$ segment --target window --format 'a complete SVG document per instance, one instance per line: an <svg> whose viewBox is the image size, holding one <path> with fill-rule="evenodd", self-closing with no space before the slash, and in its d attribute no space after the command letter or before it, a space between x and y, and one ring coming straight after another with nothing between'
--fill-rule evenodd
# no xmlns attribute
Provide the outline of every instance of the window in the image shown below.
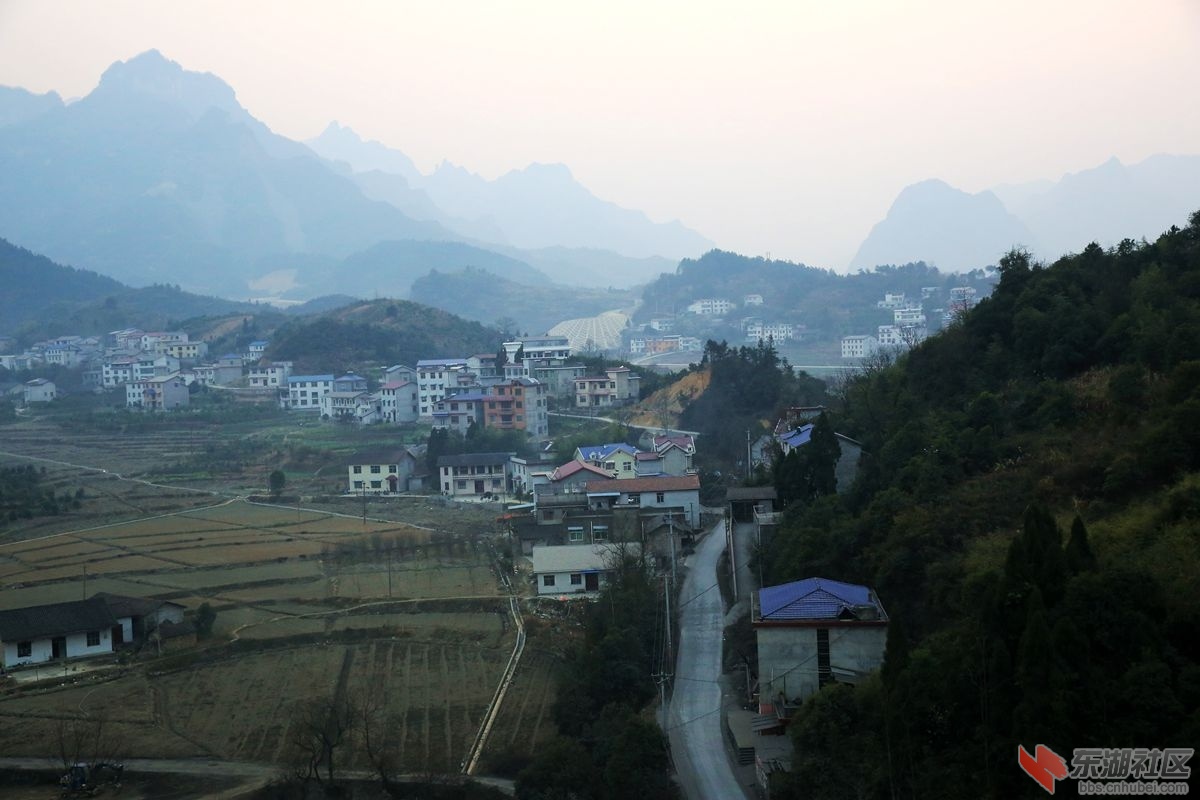
<svg viewBox="0 0 1200 800"><path fill-rule="evenodd" d="M582 585L582 574L571 574L570 579L571 585Z"/></svg>
<svg viewBox="0 0 1200 800"><path fill-rule="evenodd" d="M362 474L362 465L353 465L352 470L353 474Z"/></svg>
<svg viewBox="0 0 1200 800"><path fill-rule="evenodd" d="M656 495L656 502L661 504L665 502L665 492L657 492Z"/></svg>
<svg viewBox="0 0 1200 800"><path fill-rule="evenodd" d="M381 469L380 465L370 465L370 472L373 474L381 474Z"/></svg>
<svg viewBox="0 0 1200 800"><path fill-rule="evenodd" d="M450 490L450 483L445 481L444 486L444 491L449 492Z"/></svg>
<svg viewBox="0 0 1200 800"><path fill-rule="evenodd" d="M359 480L355 480L357 481L354 481L353 485L355 489L362 489L363 487L363 481Z"/></svg>
<svg viewBox="0 0 1200 800"><path fill-rule="evenodd" d="M593 541L603 541L607 539L608 527L607 525L596 525L594 523L592 529Z"/></svg>
<svg viewBox="0 0 1200 800"><path fill-rule="evenodd" d="M100 635L99 631L88 631L86 641L88 647L95 647L100 645Z"/></svg>
<svg viewBox="0 0 1200 800"><path fill-rule="evenodd" d="M542 509L542 520L553 520L554 516L554 511L551 509Z"/></svg>
<svg viewBox="0 0 1200 800"><path fill-rule="evenodd" d="M20 658L24 658L31 657L32 653L32 641L24 641L22 642L18 642L17 647L17 656Z"/></svg>
<svg viewBox="0 0 1200 800"><path fill-rule="evenodd" d="M568 527L568 533L569 541L574 542L581 542L584 538L583 527Z"/></svg>
<svg viewBox="0 0 1200 800"><path fill-rule="evenodd" d="M372 489L377 489L381 488L381 481L377 480L372 480L370 483Z"/></svg>
<svg viewBox="0 0 1200 800"><path fill-rule="evenodd" d="M632 462L623 462L622 469L623 471L627 472L631 471L632 467Z"/></svg>
<svg viewBox="0 0 1200 800"><path fill-rule="evenodd" d="M555 575L543 575L543 587L555 587Z"/></svg>
<svg viewBox="0 0 1200 800"><path fill-rule="evenodd" d="M466 480L457 480L456 483L457 489L461 490L466 488Z"/></svg>
<svg viewBox="0 0 1200 800"><path fill-rule="evenodd" d="M397 465L389 465L388 470L389 473L393 474L397 473Z"/></svg>

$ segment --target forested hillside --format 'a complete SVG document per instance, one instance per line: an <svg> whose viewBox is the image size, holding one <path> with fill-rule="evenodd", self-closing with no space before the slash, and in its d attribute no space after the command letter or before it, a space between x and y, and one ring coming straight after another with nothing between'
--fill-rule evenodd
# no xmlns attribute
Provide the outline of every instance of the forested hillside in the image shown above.
<svg viewBox="0 0 1200 800"><path fill-rule="evenodd" d="M892 619L882 675L856 688L832 685L803 706L791 727L798 757L785 796L812 798L942 798L1040 796L1043 791L1016 768L1015 747L1043 743L1068 757L1074 747L1191 747L1200 736L1200 502L1200 212L1184 230L1173 228L1153 243L1125 241L1109 252L1093 246L1044 268L1015 252L1001 261L997 290L956 325L890 365L879 363L847 384L833 410L832 425L865 443L863 470L853 492L794 503L763 564L768 585L817 575L874 586ZM848 753L854 753L853 769L829 770Z"/></svg>
<svg viewBox="0 0 1200 800"><path fill-rule="evenodd" d="M792 262L744 256L714 249L698 259L683 259L674 274L664 274L645 288L635 321L645 321L658 314L682 313L688 304L700 298L725 298L739 308L746 294L762 294L764 305L736 311L733 316L748 315L801 324L827 338L872 331L876 325L890 321L890 312L882 317L875 304L888 292L904 292L911 300L920 302L922 287L939 287L941 295L930 300L930 307L945 303L951 286L973 286L981 297L989 293L995 276L980 269L966 273L945 273L922 262L884 266L847 275Z"/></svg>
<svg viewBox="0 0 1200 800"><path fill-rule="evenodd" d="M282 325L274 334L267 354L269 358L294 361L297 371L327 372L347 369L368 363L379 364L405 363L411 366L419 359L458 356L497 351L503 337L500 332L476 322L470 322L444 311L408 301L384 299L347 306L316 317L305 317Z"/></svg>

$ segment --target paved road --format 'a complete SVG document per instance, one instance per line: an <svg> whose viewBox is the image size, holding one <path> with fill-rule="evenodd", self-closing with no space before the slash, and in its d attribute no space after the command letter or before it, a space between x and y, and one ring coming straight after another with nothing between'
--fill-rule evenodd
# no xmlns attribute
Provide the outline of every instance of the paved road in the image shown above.
<svg viewBox="0 0 1200 800"><path fill-rule="evenodd" d="M741 800L747 796L734 774L723 736L722 694L720 685L721 667L723 603L716 579L717 560L727 544L723 522L704 537L689 564L680 595L680 637L673 694L667 720L672 753L680 779L689 800Z"/></svg>
<svg viewBox="0 0 1200 800"><path fill-rule="evenodd" d="M625 423L618 419L605 416L581 414L575 414L560 412L548 412L548 416L553 416L572 419L580 419L604 422L611 424L624 424L634 429L652 432L661 432L665 429L661 426L647 426ZM701 432L684 430L677 428L670 428L666 430L672 435L691 435L695 437L701 436Z"/></svg>

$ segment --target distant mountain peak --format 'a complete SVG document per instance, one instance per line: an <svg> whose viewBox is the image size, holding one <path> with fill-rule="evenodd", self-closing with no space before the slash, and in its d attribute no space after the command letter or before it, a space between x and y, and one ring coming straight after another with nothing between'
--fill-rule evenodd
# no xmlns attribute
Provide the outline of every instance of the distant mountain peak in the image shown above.
<svg viewBox="0 0 1200 800"><path fill-rule="evenodd" d="M362 173L377 171L403 176L410 184L421 177L413 161L402 152L391 148L379 141L366 139L351 128L333 119L318 136L305 142L309 147L324 158L349 164L354 171Z"/></svg>
<svg viewBox="0 0 1200 800"><path fill-rule="evenodd" d="M213 107L234 115L244 114L232 87L212 73L185 70L179 63L169 59L156 49L151 49L125 61L114 62L103 74L94 95L102 96L120 94L147 97L186 110L193 117L198 118Z"/></svg>

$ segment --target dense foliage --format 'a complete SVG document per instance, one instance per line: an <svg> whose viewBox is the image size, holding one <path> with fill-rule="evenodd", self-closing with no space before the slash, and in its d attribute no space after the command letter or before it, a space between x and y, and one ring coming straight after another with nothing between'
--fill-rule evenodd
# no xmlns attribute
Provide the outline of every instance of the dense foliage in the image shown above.
<svg viewBox="0 0 1200 800"><path fill-rule="evenodd" d="M876 304L888 292L901 292L918 301L923 287L937 287L941 290L937 303L945 303L950 287L964 285L975 287L981 296L988 293L995 277L980 270L962 274L944 273L921 262L895 266L890 265L846 275L791 262L744 256L714 249L698 259L683 259L674 274L664 274L646 287L635 319L642 322L658 314L682 313L687 305L700 298L725 298L739 306L746 294L761 294L765 305L741 309L738 314L801 324L825 338L871 332L875 326L891 322L891 312L878 309Z"/></svg>
<svg viewBox="0 0 1200 800"><path fill-rule="evenodd" d="M679 796L669 777L666 740L657 725L637 712L655 695L651 674L662 669L661 616L653 611L662 606L660 592L639 559L623 553L621 567L586 614L584 641L568 656L553 709L560 736L541 748L530 765L517 776L516 795L522 800L549 800L568 797L580 800L616 800L632 797L666 800Z"/></svg>
<svg viewBox="0 0 1200 800"><path fill-rule="evenodd" d="M784 408L793 405L819 405L825 402L825 383L802 372L796 372L776 351L773 345L761 341L754 347L730 347L724 342L717 343L710 340L706 344L702 361L696 368L711 370L711 376L707 390L689 402L680 417L679 426L703 434L703 454L706 459L728 465L745 462L747 434L756 439Z"/></svg>
<svg viewBox="0 0 1200 800"><path fill-rule="evenodd" d="M379 300L343 308L315 318L304 318L283 324L273 335L268 356L273 359L294 361L297 372L327 372L344 370L367 364L414 364L420 359L458 356L494 351L500 335L494 330L476 322L469 322L444 311L402 300Z"/></svg>
<svg viewBox="0 0 1200 800"><path fill-rule="evenodd" d="M1017 744L1045 744L1066 755L1077 747L1161 747L1200 740L1200 607L1200 425L1200 217L1198 213L1184 230L1172 229L1151 244L1126 241L1108 252L1094 245L1044 268L1015 252L1002 260L997 290L957 324L893 364L877 363L846 385L832 422L866 445L860 480L848 495L820 495L795 505L764 561L768 584L819 575L875 587L893 622L882 676L859 688L831 687L803 706L791 729L799 756L787 794L812 798L1009 797L1042 791L1019 772L1014 757ZM856 753L855 775L830 776L825 768L849 751Z"/></svg>
<svg viewBox="0 0 1200 800"><path fill-rule="evenodd" d="M12 522L21 519L29 519L36 515L56 515L68 509L80 507L83 490L56 496L53 489L41 484L44 471L40 471L29 465L0 468L0 521Z"/></svg>

